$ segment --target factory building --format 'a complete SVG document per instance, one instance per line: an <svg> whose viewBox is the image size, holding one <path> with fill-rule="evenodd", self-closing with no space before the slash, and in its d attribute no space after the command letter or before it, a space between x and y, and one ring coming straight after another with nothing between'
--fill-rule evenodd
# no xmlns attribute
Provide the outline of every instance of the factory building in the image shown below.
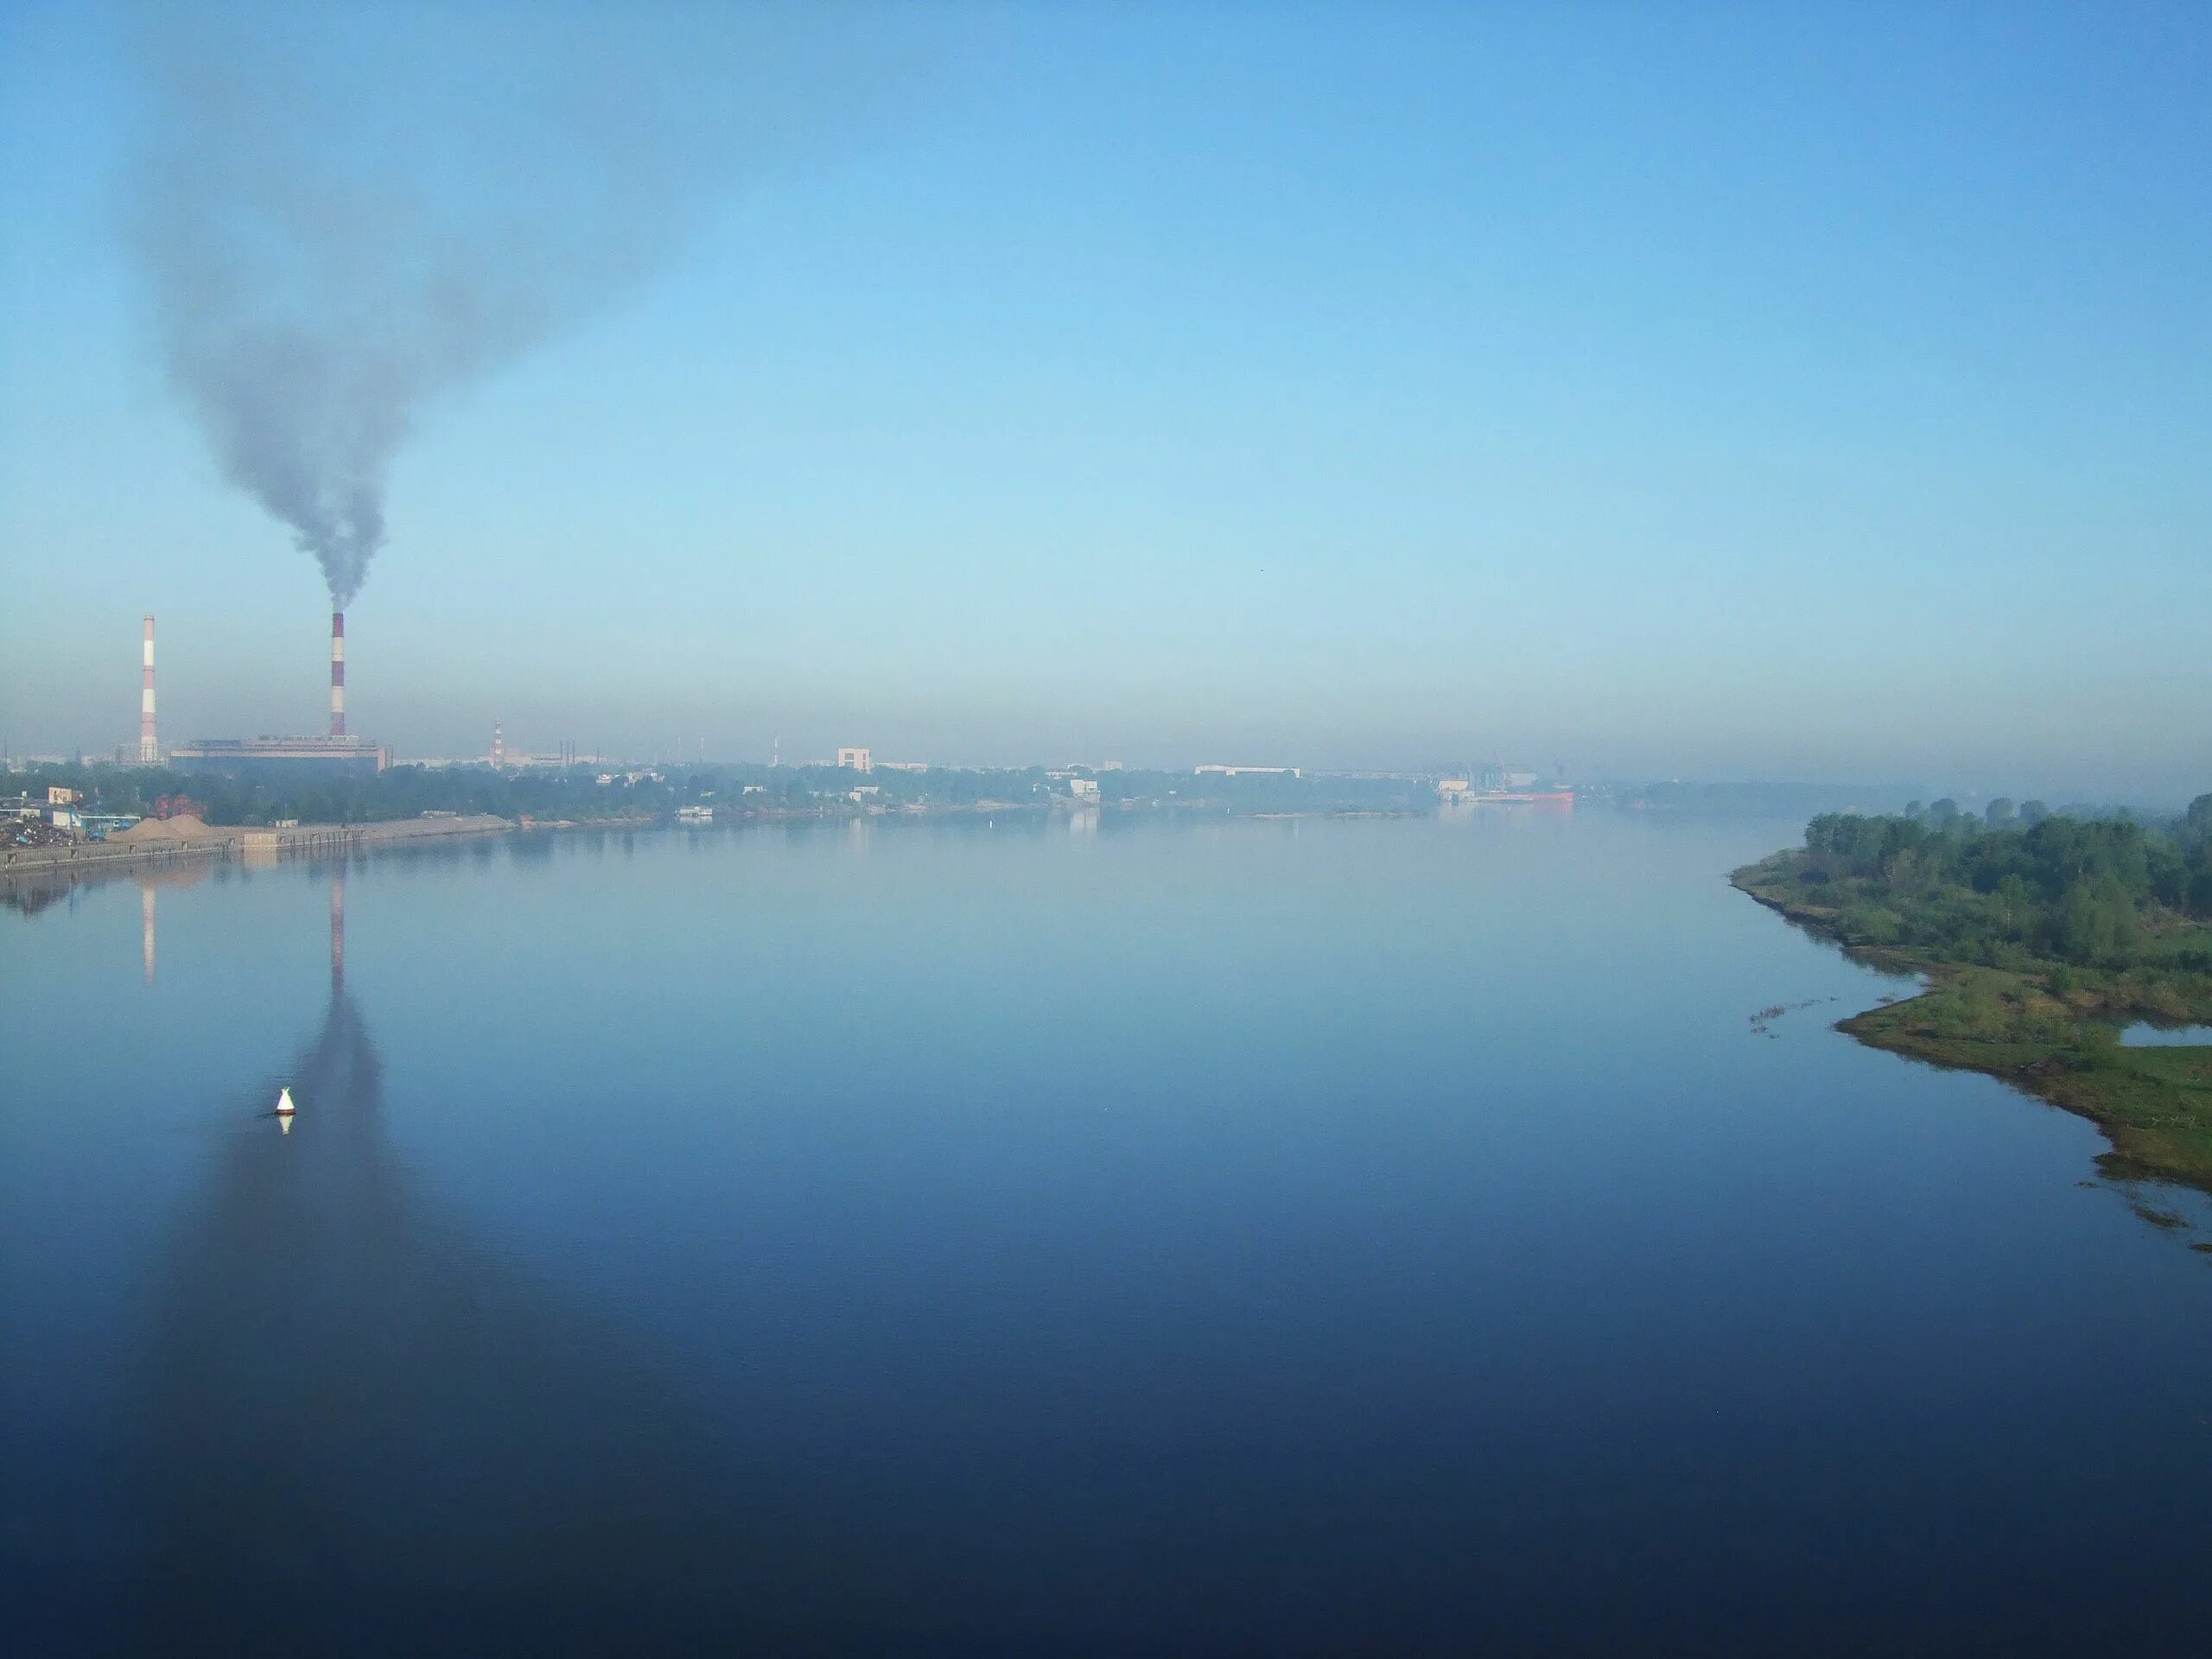
<svg viewBox="0 0 2212 1659"><path fill-rule="evenodd" d="M252 777L281 777L375 775L391 766L391 749L347 737L297 738L265 736L253 739L200 739L170 748L169 758L173 769L185 772Z"/></svg>

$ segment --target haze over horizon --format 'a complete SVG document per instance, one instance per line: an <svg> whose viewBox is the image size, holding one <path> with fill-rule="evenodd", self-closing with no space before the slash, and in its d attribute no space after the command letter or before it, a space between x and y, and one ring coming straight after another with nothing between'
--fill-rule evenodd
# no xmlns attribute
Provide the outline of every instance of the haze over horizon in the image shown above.
<svg viewBox="0 0 2212 1659"><path fill-rule="evenodd" d="M1931 790L2179 801L2212 786L2212 306L2209 14L2147 5L1736 14L1464 12L1442 8L854 10L827 35L722 40L781 99L774 124L671 95L698 175L665 241L515 352L427 393L389 465L385 544L348 618L353 729L418 755L482 753L496 717L515 747L822 757L841 741L917 760L1415 766L1496 757L1588 775L1924 782ZM165 377L146 275L124 232L132 162L149 116L129 8L13 3L0 20L0 734L11 748L107 751L136 734L139 616L159 617L163 738L320 728L328 600L313 561L225 474ZM526 51L538 86L594 80L591 31L490 4L460 20L403 10L365 48L362 100L333 127L409 177L457 176L389 89L471 112L490 67ZM562 157L515 140L516 78L489 74L483 188L541 210L574 192ZM613 85L680 88L697 72L645 41Z"/></svg>

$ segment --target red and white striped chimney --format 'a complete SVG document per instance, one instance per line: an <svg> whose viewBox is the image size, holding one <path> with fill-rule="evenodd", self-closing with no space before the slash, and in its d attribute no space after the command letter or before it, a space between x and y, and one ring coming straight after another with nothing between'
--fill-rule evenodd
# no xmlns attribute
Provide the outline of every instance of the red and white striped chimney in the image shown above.
<svg viewBox="0 0 2212 1659"><path fill-rule="evenodd" d="M143 620L142 712L139 761L142 766L157 766L159 759L156 728L155 665L155 619L149 614Z"/></svg>
<svg viewBox="0 0 2212 1659"><path fill-rule="evenodd" d="M344 660L344 616L341 610L333 613L331 650L330 736L341 739L346 734L344 698L345 673Z"/></svg>

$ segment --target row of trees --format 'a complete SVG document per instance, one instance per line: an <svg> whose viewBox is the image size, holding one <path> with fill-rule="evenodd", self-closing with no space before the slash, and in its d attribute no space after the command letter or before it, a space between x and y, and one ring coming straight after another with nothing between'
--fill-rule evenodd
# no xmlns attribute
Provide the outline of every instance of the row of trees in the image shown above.
<svg viewBox="0 0 2212 1659"><path fill-rule="evenodd" d="M1977 818L1934 807L1910 817L1821 816L1808 824L1800 874L1807 884L1828 887L1846 927L1856 937L1923 945L1993 962L2024 955L2117 969L2163 963L2193 971L2212 971L2212 936L2190 924L2212 922L2212 793L2169 823L2047 814L2037 804Z"/></svg>
<svg viewBox="0 0 2212 1659"><path fill-rule="evenodd" d="M668 786L645 780L634 785L620 778L603 788L585 768L504 772L480 766L434 769L402 766L375 775L339 776L326 774L226 776L148 768L53 766L33 769L26 779L35 796L53 782L75 787L100 812L151 814L162 796L187 796L205 805L207 821L219 826L263 824L289 817L306 823L357 823L413 817L429 810L551 818L667 810L674 798Z"/></svg>
<svg viewBox="0 0 2212 1659"><path fill-rule="evenodd" d="M1999 828L2016 823L2029 829L2052 816L2051 809L2038 799L2016 804L2010 797L1997 797L1988 803L1980 819L1987 827ZM1904 817L1940 829L1973 824L1974 818L1949 797L1925 804L1915 800L1908 804L1904 811Z"/></svg>
<svg viewBox="0 0 2212 1659"><path fill-rule="evenodd" d="M664 815L684 804L708 804L721 811L855 810L850 791L866 787L868 804L888 806L973 807L988 802L1043 807L1070 794L1069 783L1042 768L880 770L867 775L828 766L701 766L604 770L587 766L506 772L474 765L432 768L400 765L378 775L229 777L117 766L54 766L33 768L22 780L36 794L53 783L79 788L105 812L150 814L161 796L186 794L206 804L207 822L221 825L260 824L292 817L305 823L357 823L413 817L429 810L552 820ZM1433 805L1433 791L1415 779L1110 771L1095 775L1102 801L1245 814L1282 811L1427 810Z"/></svg>

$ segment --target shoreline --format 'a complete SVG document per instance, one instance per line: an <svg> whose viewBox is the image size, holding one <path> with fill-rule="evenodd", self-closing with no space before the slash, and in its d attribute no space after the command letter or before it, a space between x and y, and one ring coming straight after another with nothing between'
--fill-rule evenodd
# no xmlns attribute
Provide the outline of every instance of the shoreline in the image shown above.
<svg viewBox="0 0 2212 1659"><path fill-rule="evenodd" d="M1855 942L1836 927L1834 912L1796 899L1782 887L1789 855L1781 855L1732 871L1729 883L1746 896L1867 967L1923 978L1923 989L1840 1020L1832 1027L1867 1046L1942 1069L1979 1072L2097 1125L2111 1147L2095 1160L2102 1172L2116 1179L2169 1182L2212 1193L2212 1047L2126 1046L2120 1041L2120 1020L2166 1018L2167 1011L2113 1003L2093 992L2062 994L2051 988L2047 974L1951 961L1907 947Z"/></svg>
<svg viewBox="0 0 2212 1659"><path fill-rule="evenodd" d="M482 816L373 821L352 824L308 824L274 829L254 826L211 827L187 836L76 843L70 846L12 850L0 868L0 880L125 872L149 865L164 865L200 859L257 861L307 854L346 853L409 842L452 836L509 833L518 827L511 819Z"/></svg>

